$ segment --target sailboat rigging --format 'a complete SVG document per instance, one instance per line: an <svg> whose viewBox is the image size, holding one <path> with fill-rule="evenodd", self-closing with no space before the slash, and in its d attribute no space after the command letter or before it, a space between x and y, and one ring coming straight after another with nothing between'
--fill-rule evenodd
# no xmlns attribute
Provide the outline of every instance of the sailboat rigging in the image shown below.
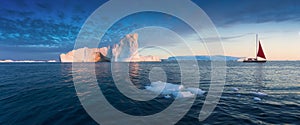
<svg viewBox="0 0 300 125"><path fill-rule="evenodd" d="M266 60L266 56L265 55L260 41L258 41L258 35L256 35L256 58L247 58L242 61L245 62L253 62L260 63L264 63L268 60ZM261 58L263 59L258 59Z"/></svg>

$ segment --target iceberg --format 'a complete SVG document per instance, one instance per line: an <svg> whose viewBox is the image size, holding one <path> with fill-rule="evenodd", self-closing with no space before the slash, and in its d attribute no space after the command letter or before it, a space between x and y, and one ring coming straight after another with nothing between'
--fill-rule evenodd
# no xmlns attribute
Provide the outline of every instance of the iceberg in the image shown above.
<svg viewBox="0 0 300 125"><path fill-rule="evenodd" d="M55 60L49 60L46 62L58 62Z"/></svg>
<svg viewBox="0 0 300 125"><path fill-rule="evenodd" d="M60 57L60 61L63 62L98 62L102 61L103 62L108 60L106 56L108 56L108 53L109 47L97 48L91 48L83 47L85 48L76 49L78 50L73 50L69 52L66 54L61 54Z"/></svg>
<svg viewBox="0 0 300 125"><path fill-rule="evenodd" d="M200 55L197 55L193 56L174 56L167 58L169 59L163 60L165 61L169 61L184 60L192 60L207 61L237 61L237 60L241 58L239 57L228 56L216 55L208 56Z"/></svg>
<svg viewBox="0 0 300 125"><path fill-rule="evenodd" d="M112 46L110 46L99 48L88 48L86 47L75 50L73 50L65 54L61 54L60 57L60 61L63 62L157 62L161 61L161 59L155 56L147 55L149 56L141 56L138 51L139 46L138 45L138 34L134 33L136 34L130 34L126 35L123 39L121 39L119 43Z"/></svg>
<svg viewBox="0 0 300 125"><path fill-rule="evenodd" d="M8 63L15 62L13 60L0 60L0 63Z"/></svg>
<svg viewBox="0 0 300 125"><path fill-rule="evenodd" d="M125 38L121 39L120 43L119 44L115 44L112 50L113 57L113 61L119 62L118 61L126 62L132 60L139 60L140 57L138 51L138 34L127 34Z"/></svg>
<svg viewBox="0 0 300 125"><path fill-rule="evenodd" d="M193 97L196 95L191 93L192 92L186 91L187 92L184 91L182 92L180 92L176 93L176 98L184 98Z"/></svg>
<svg viewBox="0 0 300 125"><path fill-rule="evenodd" d="M56 62L56 60L40 61L34 60L15 60L17 61L13 60L0 60L0 63L47 63L45 62L51 63L49 62L53 63L51 62Z"/></svg>
<svg viewBox="0 0 300 125"><path fill-rule="evenodd" d="M206 93L206 91L204 91L198 88L187 88L187 91L191 92L193 94L198 95L202 95Z"/></svg>

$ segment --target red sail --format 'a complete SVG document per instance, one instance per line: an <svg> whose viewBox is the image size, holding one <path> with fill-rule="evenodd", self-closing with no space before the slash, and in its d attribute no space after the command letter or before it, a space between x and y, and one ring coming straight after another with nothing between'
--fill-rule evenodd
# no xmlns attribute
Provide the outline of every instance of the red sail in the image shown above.
<svg viewBox="0 0 300 125"><path fill-rule="evenodd" d="M257 56L262 58L266 59L264 52L262 48L262 46L259 40L259 46Z"/></svg>

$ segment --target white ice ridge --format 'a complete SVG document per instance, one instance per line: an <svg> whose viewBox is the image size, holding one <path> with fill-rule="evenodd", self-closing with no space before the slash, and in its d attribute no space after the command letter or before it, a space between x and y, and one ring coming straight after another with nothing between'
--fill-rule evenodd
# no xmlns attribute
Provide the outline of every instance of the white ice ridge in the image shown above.
<svg viewBox="0 0 300 125"><path fill-rule="evenodd" d="M146 90L148 90L165 96L165 98L169 98L171 94L173 97L180 98L193 97L197 95L202 95L206 92L198 88L186 88L182 85L178 85L164 82L159 81L157 82L152 82L150 86L145 86Z"/></svg>

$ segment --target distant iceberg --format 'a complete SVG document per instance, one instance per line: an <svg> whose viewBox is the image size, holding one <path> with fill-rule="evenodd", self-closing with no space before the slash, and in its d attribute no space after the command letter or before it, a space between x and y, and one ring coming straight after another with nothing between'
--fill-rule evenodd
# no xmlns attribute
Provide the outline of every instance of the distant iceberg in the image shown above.
<svg viewBox="0 0 300 125"><path fill-rule="evenodd" d="M145 86L146 90L151 91L155 93L163 95L166 98L170 98L170 94L171 95L175 98L182 98L193 97L197 95L202 95L206 93L206 91L204 91L198 88L186 88L182 85L178 85L170 83L168 83L159 81L157 82L152 82L151 85L147 86Z"/></svg>
<svg viewBox="0 0 300 125"><path fill-rule="evenodd" d="M0 60L0 63L6 63L15 62L13 60Z"/></svg>
<svg viewBox="0 0 300 125"><path fill-rule="evenodd" d="M58 62L55 60L49 60L46 62Z"/></svg>
<svg viewBox="0 0 300 125"><path fill-rule="evenodd" d="M217 55L213 56L176 56L170 57L167 59L163 61L169 61L184 60L193 60L208 61L212 60L216 61L220 60L221 61L225 60L228 61L236 61L240 59L240 57L226 56Z"/></svg>
<svg viewBox="0 0 300 125"><path fill-rule="evenodd" d="M16 60L18 61L10 60L0 60L0 63L39 63L52 62L58 62L55 60L41 61L33 60Z"/></svg>

